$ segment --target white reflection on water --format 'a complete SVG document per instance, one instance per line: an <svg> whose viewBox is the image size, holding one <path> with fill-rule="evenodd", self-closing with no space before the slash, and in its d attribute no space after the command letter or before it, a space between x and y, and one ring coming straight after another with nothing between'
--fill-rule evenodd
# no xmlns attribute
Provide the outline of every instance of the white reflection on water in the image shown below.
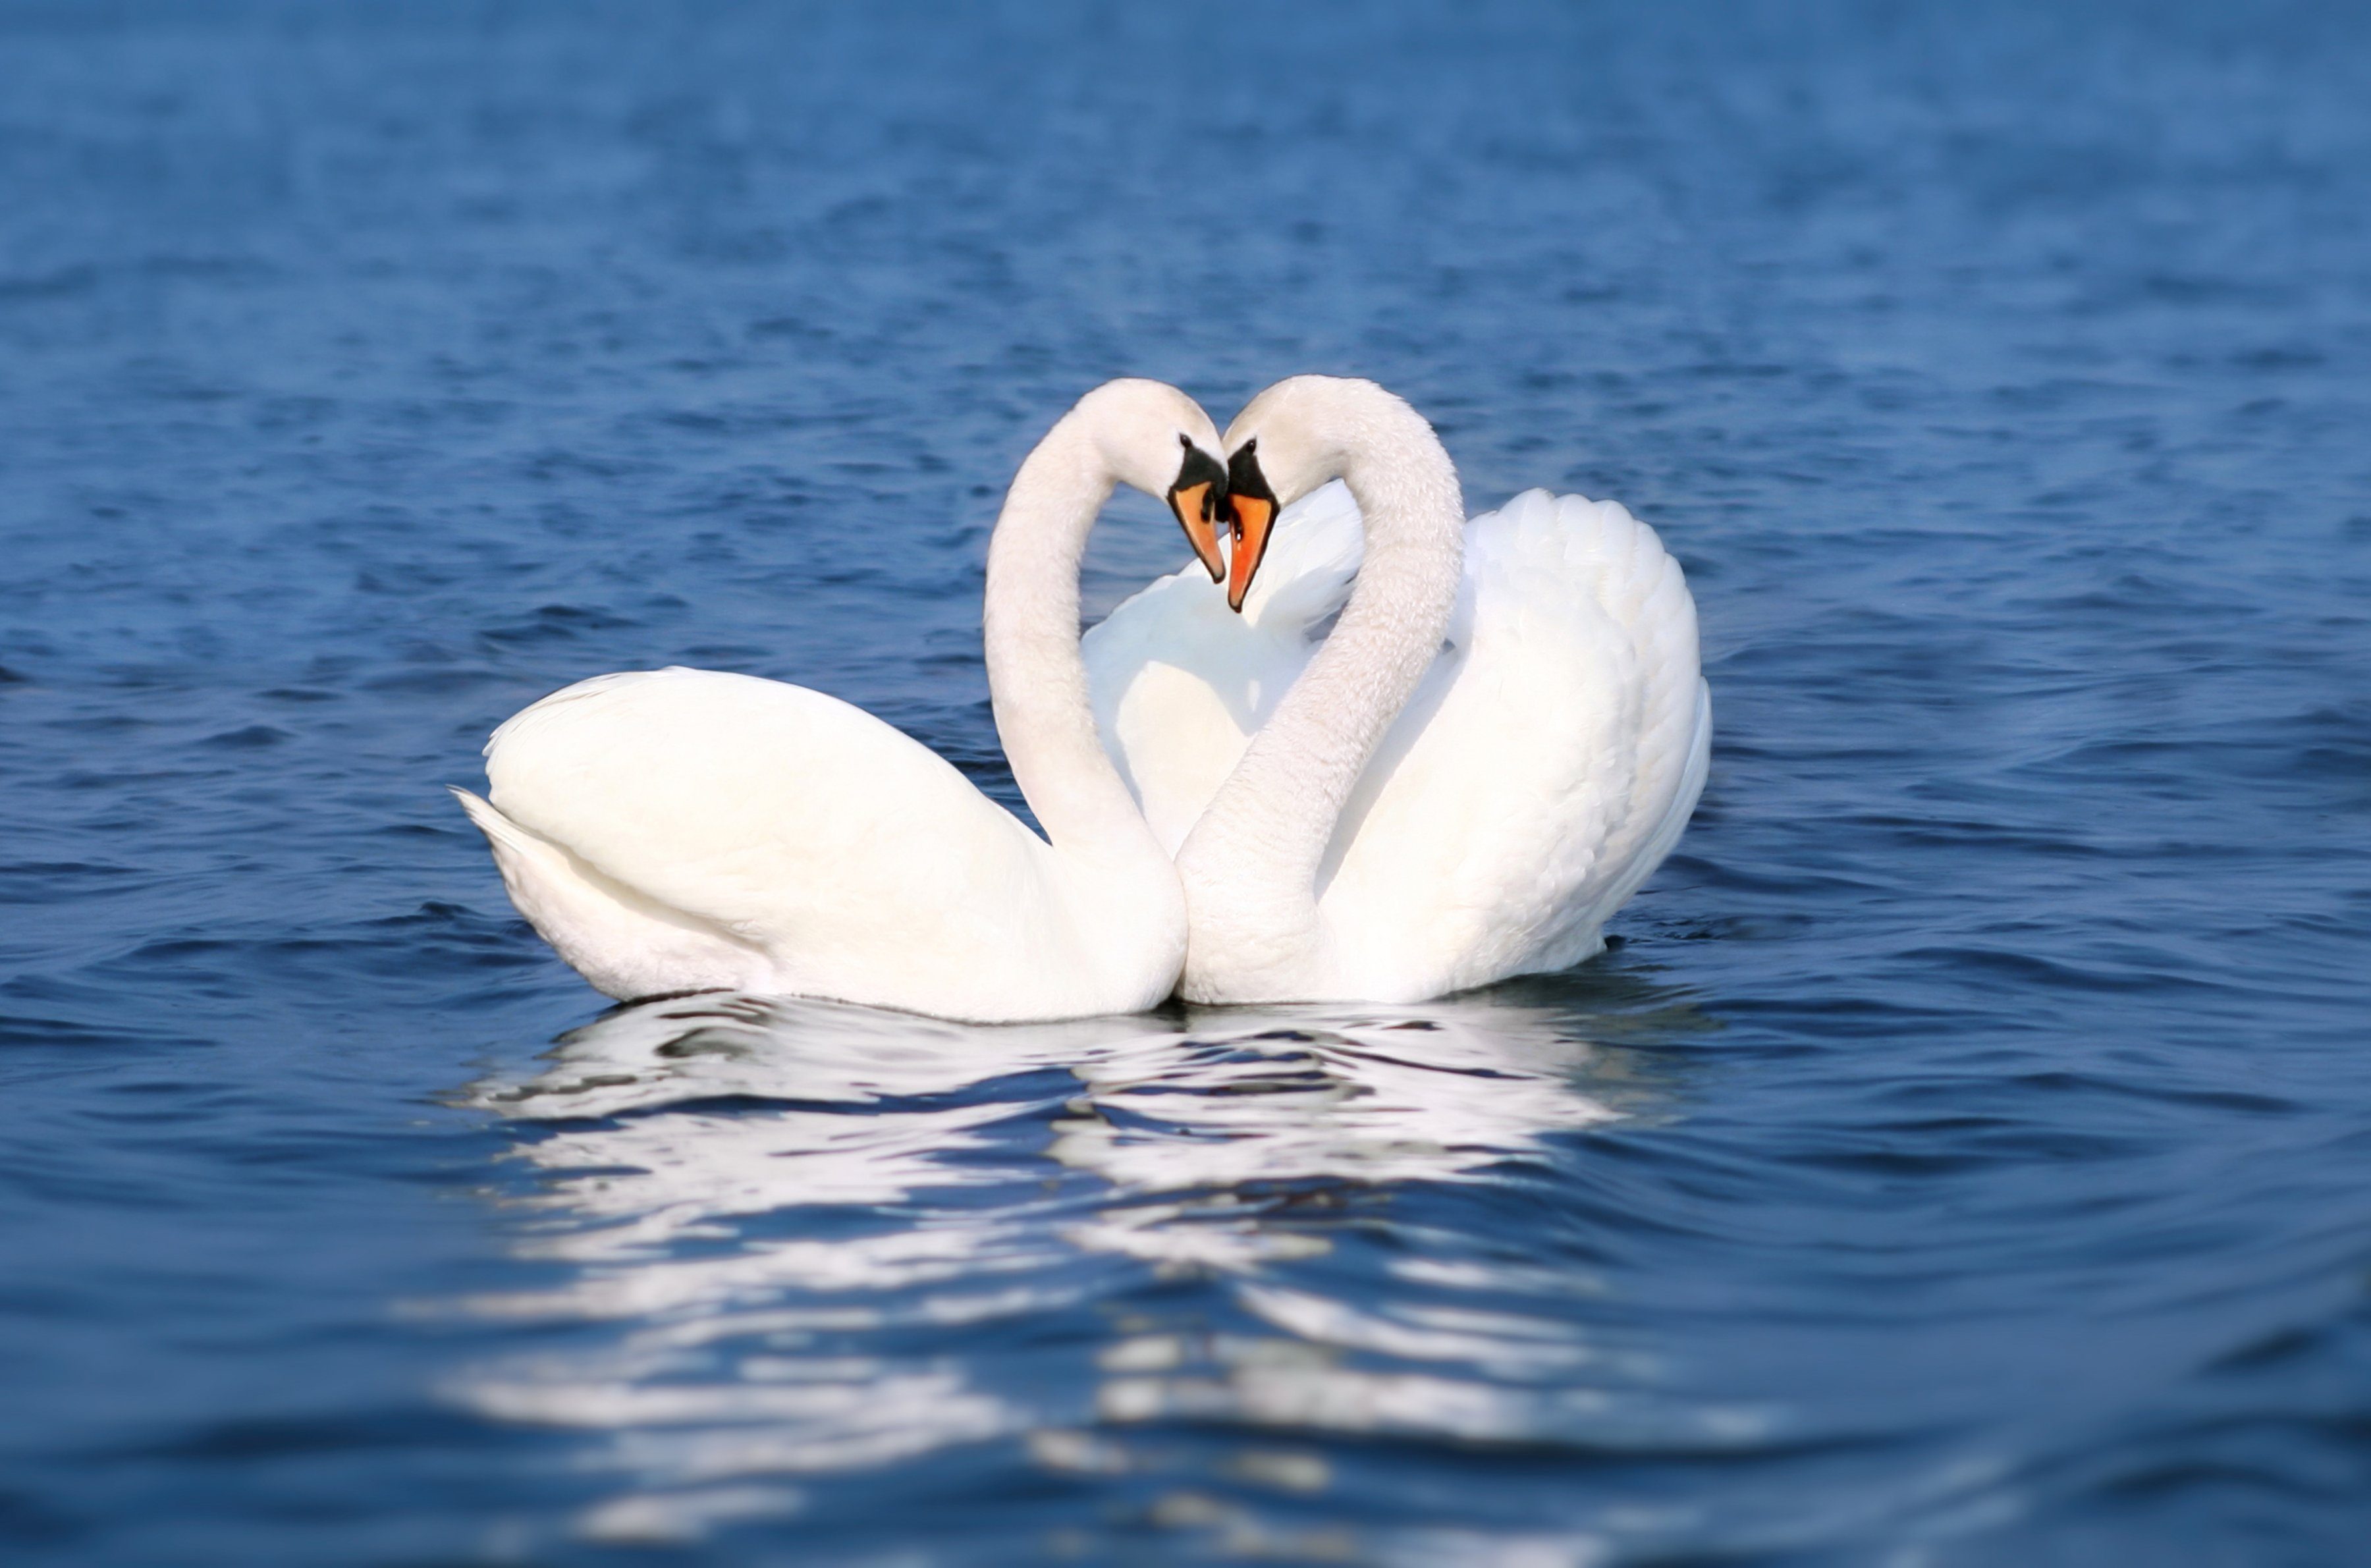
<svg viewBox="0 0 2371 1568"><path fill-rule="evenodd" d="M1325 1252L1328 1226L1297 1211L1292 1195L1316 1188L1487 1180L1509 1162L1544 1159L1550 1136L1606 1122L1637 1094L1618 1056L1574 1035L1570 1015L1485 997L1393 1009L1225 1009L987 1030L860 1009L716 993L625 1008L564 1037L532 1078L475 1085L469 1099L519 1127L518 1157L547 1174L524 1206L517 1251L562 1270L551 1287L473 1299L479 1314L618 1325L603 1345L475 1368L455 1392L491 1417L602 1432L633 1490L579 1521L599 1538L668 1538L801 1504L784 1479L869 1468L982 1439L1025 1435L1033 1461L1054 1470L1128 1466L1112 1429L1169 1414L1300 1429L1533 1437L1602 1410L1604 1395L1537 1386L1583 1377L1599 1357L1566 1323L1409 1302L1353 1307L1263 1275L1273 1265ZM1272 1333L1183 1339L1084 1316L1068 1325L1076 1343L1010 1367L947 1329L976 1325L979 1345L1133 1287L1153 1274L1207 1277ZM1271 1453L1257 1462L1307 1479L1319 1461Z"/></svg>

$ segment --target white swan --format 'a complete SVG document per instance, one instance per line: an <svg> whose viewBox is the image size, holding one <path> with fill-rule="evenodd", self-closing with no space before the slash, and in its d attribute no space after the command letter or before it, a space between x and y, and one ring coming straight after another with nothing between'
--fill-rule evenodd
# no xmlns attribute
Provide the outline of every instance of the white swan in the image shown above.
<svg viewBox="0 0 2371 1568"><path fill-rule="evenodd" d="M1087 658L1102 729L1161 841L1176 854L1191 928L1181 993L1198 1001L1418 1000L1512 976L1566 967L1602 950L1602 927L1669 853L1693 811L1706 775L1711 721L1692 596L1653 531L1616 504L1533 490L1466 525L1456 471L1428 422L1394 396L1365 381L1301 375L1256 397L1226 433L1240 536L1230 565L1231 615L1192 571L1155 582L1087 636ZM1340 620L1319 646L1312 639L1336 610Z"/></svg>
<svg viewBox="0 0 2371 1568"><path fill-rule="evenodd" d="M995 717L1015 778L1048 836L1041 840L943 759L897 730L838 699L782 682L681 668L603 675L549 696L503 724L486 746L490 801L455 791L489 840L513 901L538 931L596 988L619 998L721 986L833 999L977 1021L1015 1021L1142 1010L1171 994L1185 953L1185 909L1174 868L1100 745L1089 704L1078 628L1078 567L1087 534L1117 481L1167 499L1214 577L1220 562L1209 519L1224 478L1215 425L1189 398L1161 383L1123 379L1087 394L1022 463L989 544L983 635Z"/></svg>

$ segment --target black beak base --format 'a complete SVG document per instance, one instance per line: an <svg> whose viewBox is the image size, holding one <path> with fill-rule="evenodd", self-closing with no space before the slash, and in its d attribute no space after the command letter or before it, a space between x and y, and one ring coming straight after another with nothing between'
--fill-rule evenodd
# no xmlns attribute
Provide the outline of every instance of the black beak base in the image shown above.
<svg viewBox="0 0 2371 1568"><path fill-rule="evenodd" d="M1257 441L1255 437L1232 455L1225 478L1225 490L1229 498L1239 495L1267 502L1272 509L1277 500L1259 465L1256 455ZM1231 505L1227 515L1232 526L1235 523Z"/></svg>

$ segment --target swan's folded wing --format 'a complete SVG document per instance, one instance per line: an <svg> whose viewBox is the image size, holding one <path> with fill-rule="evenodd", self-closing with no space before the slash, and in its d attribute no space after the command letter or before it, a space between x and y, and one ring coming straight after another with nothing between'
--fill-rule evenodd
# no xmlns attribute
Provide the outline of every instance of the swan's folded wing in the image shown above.
<svg viewBox="0 0 2371 1568"><path fill-rule="evenodd" d="M1701 782L1699 716L1702 711L1694 608L1680 573L1652 533L1616 504L1531 491L1468 526L1470 620L1394 727L1345 813L1321 898L1340 953L1367 970L1367 985L1422 995L1574 962L1596 950L1599 926L1669 848Z"/></svg>
<svg viewBox="0 0 2371 1568"><path fill-rule="evenodd" d="M1638 707L1625 815L1609 835L1595 872L1581 892L1587 902L1580 915L1593 928L1617 911L1668 856L1692 815L1708 773L1711 724L1710 693L1701 674L1699 632L1695 605L1679 565L1663 548L1656 532L1615 503L1566 496L1556 502L1579 564L1594 582L1600 605L1625 635L1634 656Z"/></svg>
<svg viewBox="0 0 2371 1568"><path fill-rule="evenodd" d="M836 973L876 956L942 945L994 947L986 927L1023 916L1043 892L1039 841L930 749L858 709L806 688L729 674L672 668L596 677L547 698L505 722L486 746L491 799L505 817L638 895L799 963Z"/></svg>
<svg viewBox="0 0 2371 1568"><path fill-rule="evenodd" d="M1277 702L1309 661L1313 632L1342 606L1358 569L1364 543L1356 503L1337 480L1284 511L1241 616L1197 564L1158 580L1120 605L1082 640L1093 704L1103 742L1166 850L1173 855Z"/></svg>

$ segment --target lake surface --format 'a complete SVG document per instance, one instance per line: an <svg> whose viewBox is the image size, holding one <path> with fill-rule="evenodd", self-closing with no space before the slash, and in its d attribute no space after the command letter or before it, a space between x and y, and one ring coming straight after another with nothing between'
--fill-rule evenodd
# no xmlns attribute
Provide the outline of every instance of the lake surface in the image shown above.
<svg viewBox="0 0 2371 1568"><path fill-rule="evenodd" d="M2371 1488L2371 10L2340 6L1461 7L0 3L0 1557L68 1564L1168 1562L2288 1564L2361 1562ZM1718 729L1711 782L1689 836L1587 967L1423 1008L1188 1011L1004 1032L719 996L612 1013L525 929L443 785L477 783L484 733L537 696L595 672L683 662L801 681L856 701L943 750L1007 800L977 641L984 536L1017 458L1077 394L1116 373L1177 380L1224 421L1260 385L1306 368L1376 376L1436 418L1480 507L1535 483L1621 499L1663 532L1699 601ZM1130 497L1097 537L1088 598L1103 608L1182 556L1174 525Z"/></svg>

